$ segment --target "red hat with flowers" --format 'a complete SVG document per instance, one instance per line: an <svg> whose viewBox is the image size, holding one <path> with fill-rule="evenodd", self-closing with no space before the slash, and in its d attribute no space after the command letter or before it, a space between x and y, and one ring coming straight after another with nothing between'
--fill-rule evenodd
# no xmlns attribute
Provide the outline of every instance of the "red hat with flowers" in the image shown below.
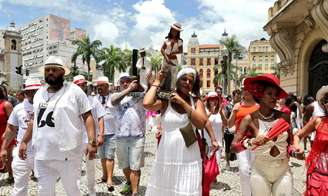
<svg viewBox="0 0 328 196"><path fill-rule="evenodd" d="M250 92L253 96L257 98L262 97L263 93L263 88L264 90L265 86L263 83L260 82L265 82L270 84L276 87L278 90L279 91L277 97L279 99L284 98L288 96L288 93L280 87L280 81L275 75L271 74L262 74L254 77L246 78L244 81L244 89Z"/></svg>

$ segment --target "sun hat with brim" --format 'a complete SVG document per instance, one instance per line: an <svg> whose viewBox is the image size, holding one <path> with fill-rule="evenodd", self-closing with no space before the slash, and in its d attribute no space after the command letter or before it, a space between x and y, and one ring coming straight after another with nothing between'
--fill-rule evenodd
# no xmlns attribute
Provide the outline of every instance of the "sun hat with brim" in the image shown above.
<svg viewBox="0 0 328 196"><path fill-rule="evenodd" d="M42 87L41 81L39 79L35 78L30 78L26 80L24 85L25 87L24 86L24 91L35 90L37 90Z"/></svg>
<svg viewBox="0 0 328 196"><path fill-rule="evenodd" d="M104 76L101 76L97 78L96 81L96 85L104 84L108 84L109 86L109 81L108 77Z"/></svg>
<svg viewBox="0 0 328 196"><path fill-rule="evenodd" d="M86 83L87 81L83 75L76 75L78 76L74 76L73 79L73 83L78 85L79 84Z"/></svg>
<svg viewBox="0 0 328 196"><path fill-rule="evenodd" d="M45 62L43 67L40 68L41 73L44 74L44 69L49 66L49 67L51 66L60 68L64 70L65 71L65 75L68 75L70 73L70 69L67 67L66 67L64 59L58 56L49 56Z"/></svg>
<svg viewBox="0 0 328 196"><path fill-rule="evenodd" d="M213 99L217 98L218 100L219 97L217 93L215 92L209 92L205 98L205 100Z"/></svg>
<svg viewBox="0 0 328 196"><path fill-rule="evenodd" d="M139 53L145 53L146 52L144 48L140 48L142 49L139 49Z"/></svg>
<svg viewBox="0 0 328 196"><path fill-rule="evenodd" d="M259 82L266 82L276 87L279 91L279 93L277 97L279 99L284 98L288 96L288 93L280 87L280 81L275 75L271 74L262 74L254 77L246 78L244 81L244 89L248 91L253 95L256 97L256 96L259 92L258 93L260 85L261 87L261 83Z"/></svg>
<svg viewBox="0 0 328 196"><path fill-rule="evenodd" d="M176 30L181 32L183 30L181 24L177 23L175 23L171 25L171 29L172 28Z"/></svg>
<svg viewBox="0 0 328 196"><path fill-rule="evenodd" d="M319 102L321 102L322 98L324 98L325 95L328 94L328 85L324 86L323 86L317 91L316 96L316 100Z"/></svg>

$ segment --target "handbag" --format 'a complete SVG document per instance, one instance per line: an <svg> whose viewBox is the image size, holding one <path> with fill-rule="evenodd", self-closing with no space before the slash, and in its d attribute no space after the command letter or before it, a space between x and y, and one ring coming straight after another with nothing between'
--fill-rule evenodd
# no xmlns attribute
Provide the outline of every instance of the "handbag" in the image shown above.
<svg viewBox="0 0 328 196"><path fill-rule="evenodd" d="M185 127L181 128L180 127L180 131L183 137L186 147L188 147L192 145L192 144L196 142L196 136L192 125L190 121Z"/></svg>
<svg viewBox="0 0 328 196"><path fill-rule="evenodd" d="M219 173L219 168L217 162L216 156L216 152L215 150L209 159L206 153L206 141L204 144L204 136L202 131L202 135L201 137L197 129L196 131L196 135L200 150L200 152L202 160L202 196L209 196L210 191L211 187L211 184L215 181L216 177Z"/></svg>

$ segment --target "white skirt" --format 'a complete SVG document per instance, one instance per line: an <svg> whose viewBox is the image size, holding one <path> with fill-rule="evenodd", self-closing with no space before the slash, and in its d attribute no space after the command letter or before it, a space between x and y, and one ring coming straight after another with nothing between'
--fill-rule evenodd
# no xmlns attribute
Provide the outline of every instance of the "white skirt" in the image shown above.
<svg viewBox="0 0 328 196"><path fill-rule="evenodd" d="M185 145L184 141L179 129L172 131L163 133L157 152L157 156L153 164L152 173L148 182L148 188L147 186L146 196L202 196L202 191L201 183L202 179L202 160L201 160L199 147L197 142L187 148Z"/></svg>

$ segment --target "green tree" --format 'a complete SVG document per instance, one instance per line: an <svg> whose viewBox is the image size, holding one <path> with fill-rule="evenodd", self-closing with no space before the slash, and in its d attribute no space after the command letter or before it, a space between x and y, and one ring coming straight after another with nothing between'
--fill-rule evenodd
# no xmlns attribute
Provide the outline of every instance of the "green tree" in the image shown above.
<svg viewBox="0 0 328 196"><path fill-rule="evenodd" d="M156 72L159 70L162 62L162 55L158 52L154 52L156 53L151 54L150 58L152 67L152 70Z"/></svg>
<svg viewBox="0 0 328 196"><path fill-rule="evenodd" d="M73 45L77 45L77 49L75 53L73 54L71 58L71 62L74 63L75 70L76 68L76 61L79 56L81 56L83 64L87 64L88 71L88 75L90 75L90 62L92 57L98 62L98 56L99 46L100 48L102 44L100 40L96 40L92 41L90 40L89 36L86 36L80 40L73 40L72 43Z"/></svg>
<svg viewBox="0 0 328 196"><path fill-rule="evenodd" d="M121 71L125 71L126 69L129 65L131 61L131 51L123 51L119 48L115 47L112 45L108 48L102 48L100 52L99 53L99 59L102 64L104 73L104 75L108 77L110 81L114 81L114 76L115 70Z"/></svg>
<svg viewBox="0 0 328 196"><path fill-rule="evenodd" d="M237 39L235 35L232 35L232 36L220 39L220 43L225 46L227 53L227 54L223 59L224 62L221 64L222 68L223 82L223 90L225 94L229 94L227 93L230 92L230 86L228 82L231 80L236 79L237 79L237 75L235 70L236 67L237 66L232 64L232 60L233 54L238 57L241 52L241 48L242 48Z"/></svg>

